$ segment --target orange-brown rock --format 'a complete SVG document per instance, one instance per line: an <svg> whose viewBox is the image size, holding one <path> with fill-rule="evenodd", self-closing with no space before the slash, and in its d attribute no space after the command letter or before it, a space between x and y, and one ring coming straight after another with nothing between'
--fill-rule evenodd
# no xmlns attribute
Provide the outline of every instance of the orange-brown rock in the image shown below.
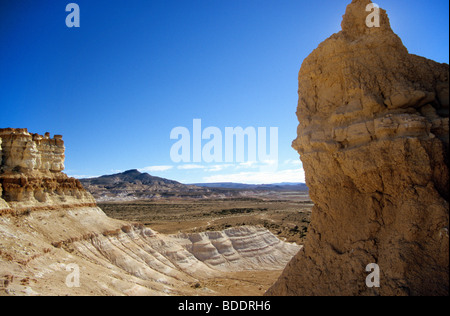
<svg viewBox="0 0 450 316"><path fill-rule="evenodd" d="M315 203L307 243L287 266L282 276L267 294L274 295L448 295L449 277L449 242L448 229L449 191L448 162L449 128L449 66L410 54L390 26L385 10L380 10L380 27L368 27L365 21L371 12L365 11L370 0L352 0L343 18L341 31L326 40L304 60L299 74L298 135L292 146L300 153L311 197ZM380 269L380 287L368 287L366 265L376 262Z"/></svg>
<svg viewBox="0 0 450 316"><path fill-rule="evenodd" d="M29 133L26 129L17 129L8 128L0 130L1 161L0 168L0 209L7 209L15 211L31 210L41 208L61 206L88 205L95 205L95 199L86 191L78 180L69 177L62 172L64 168L64 153L65 149L62 136L56 135L52 139L48 133L44 136Z"/></svg>

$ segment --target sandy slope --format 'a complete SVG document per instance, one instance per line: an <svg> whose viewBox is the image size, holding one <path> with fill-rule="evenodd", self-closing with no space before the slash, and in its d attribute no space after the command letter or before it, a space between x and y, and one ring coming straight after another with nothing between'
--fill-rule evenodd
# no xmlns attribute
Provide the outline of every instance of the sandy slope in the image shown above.
<svg viewBox="0 0 450 316"><path fill-rule="evenodd" d="M7 215L0 216L0 293L10 295L219 295L217 280L226 279L228 274L246 270L255 271L272 270L276 275L300 248L298 245L282 242L267 230L257 227L232 228L221 232L211 232L200 234L163 235L141 225L109 218L97 207L54 210L42 210L19 216ZM79 269L79 288L75 282L75 269Z"/></svg>

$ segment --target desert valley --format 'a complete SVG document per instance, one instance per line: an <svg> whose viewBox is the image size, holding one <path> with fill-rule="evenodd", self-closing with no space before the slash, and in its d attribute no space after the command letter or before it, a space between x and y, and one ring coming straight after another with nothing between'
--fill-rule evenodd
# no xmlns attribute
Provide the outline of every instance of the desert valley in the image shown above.
<svg viewBox="0 0 450 316"><path fill-rule="evenodd" d="M298 78L297 137L291 145L300 156L306 177L306 183L279 183L254 185L228 182L200 183L183 183L134 169L101 176L76 179L65 174L66 145L61 135L37 134L26 128L0 128L0 296L311 296L448 296L449 286L449 66L410 53L392 29L386 10L380 9L379 27L367 27L367 10L370 0L352 0L342 19L342 30L326 39L303 61ZM367 274L378 270L378 282L371 283Z"/></svg>
<svg viewBox="0 0 450 316"><path fill-rule="evenodd" d="M109 176L79 181L62 173L64 165L64 145L60 136L30 134L26 129L1 129L0 133L2 141L2 195L1 226L2 294L15 295L146 295L262 295L279 276L284 266L300 248L308 227L312 204L305 189L300 192L281 186L267 188L237 189L206 188L153 177L135 170ZM81 286L66 286L71 267L79 269ZM159 194L158 198L141 196L148 193ZM81 183L92 192L86 191Z"/></svg>

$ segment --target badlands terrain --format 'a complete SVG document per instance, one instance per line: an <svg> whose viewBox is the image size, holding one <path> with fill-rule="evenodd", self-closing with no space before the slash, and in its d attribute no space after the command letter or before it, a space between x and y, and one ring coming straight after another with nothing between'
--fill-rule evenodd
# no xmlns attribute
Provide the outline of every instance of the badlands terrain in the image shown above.
<svg viewBox="0 0 450 316"><path fill-rule="evenodd" d="M312 203L308 202L249 199L238 199L184 200L170 200L98 203L99 207L110 217L133 222L138 222L161 233L168 234L175 234L179 232L188 233L194 233L208 231L220 231L231 227L250 226L260 226L265 228L282 240L299 244L303 244L306 238L311 215Z"/></svg>
<svg viewBox="0 0 450 316"><path fill-rule="evenodd" d="M224 195L218 200L217 191L208 188L188 187L189 195L169 193L180 185L131 172L143 180L105 187L102 183L85 183L86 187L103 200L100 205L80 182L64 174L64 144L61 136L31 134L26 129L0 128L0 295L307 295L400 295L449 295L449 66L410 54L391 28L387 13L380 9L380 26L369 28L366 22L368 0L353 0L348 6L342 20L342 31L332 35L304 60L299 73L298 134L293 146L301 156L312 203L303 195L297 199L290 199L287 191L277 200L265 191L259 196ZM368 286L366 267L370 264L379 266L380 286ZM142 201L142 185L154 185L161 190L150 200ZM121 195L118 201L113 194Z"/></svg>
<svg viewBox="0 0 450 316"><path fill-rule="evenodd" d="M303 183L287 183L254 185L235 183L217 183L185 184L175 181L163 178L152 176L134 169L115 174L91 178L80 179L81 184L90 192L97 202L117 202L143 200L186 200L209 199L240 198L257 198L267 200L276 200L280 199L302 201L310 201L307 186Z"/></svg>

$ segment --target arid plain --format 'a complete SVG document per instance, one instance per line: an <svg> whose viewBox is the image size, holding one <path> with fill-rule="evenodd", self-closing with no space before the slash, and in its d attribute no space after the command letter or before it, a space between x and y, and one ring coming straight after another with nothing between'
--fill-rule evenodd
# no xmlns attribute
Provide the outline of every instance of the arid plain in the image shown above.
<svg viewBox="0 0 450 316"><path fill-rule="evenodd" d="M234 189L234 194L228 195L242 195L246 197L210 198L203 199L183 198L172 198L148 200L122 201L101 202L98 205L109 217L130 222L138 222L162 234L172 235L220 231L234 227L253 226L264 227L280 239L289 243L295 243L301 246L305 242L311 215L312 204L307 191L273 191L265 190L259 192ZM252 270L254 271L238 271L224 274L223 276L210 278L192 283L191 286L194 292L201 293L206 289L215 291L216 295L235 296L255 296L264 294L279 277L282 271Z"/></svg>

